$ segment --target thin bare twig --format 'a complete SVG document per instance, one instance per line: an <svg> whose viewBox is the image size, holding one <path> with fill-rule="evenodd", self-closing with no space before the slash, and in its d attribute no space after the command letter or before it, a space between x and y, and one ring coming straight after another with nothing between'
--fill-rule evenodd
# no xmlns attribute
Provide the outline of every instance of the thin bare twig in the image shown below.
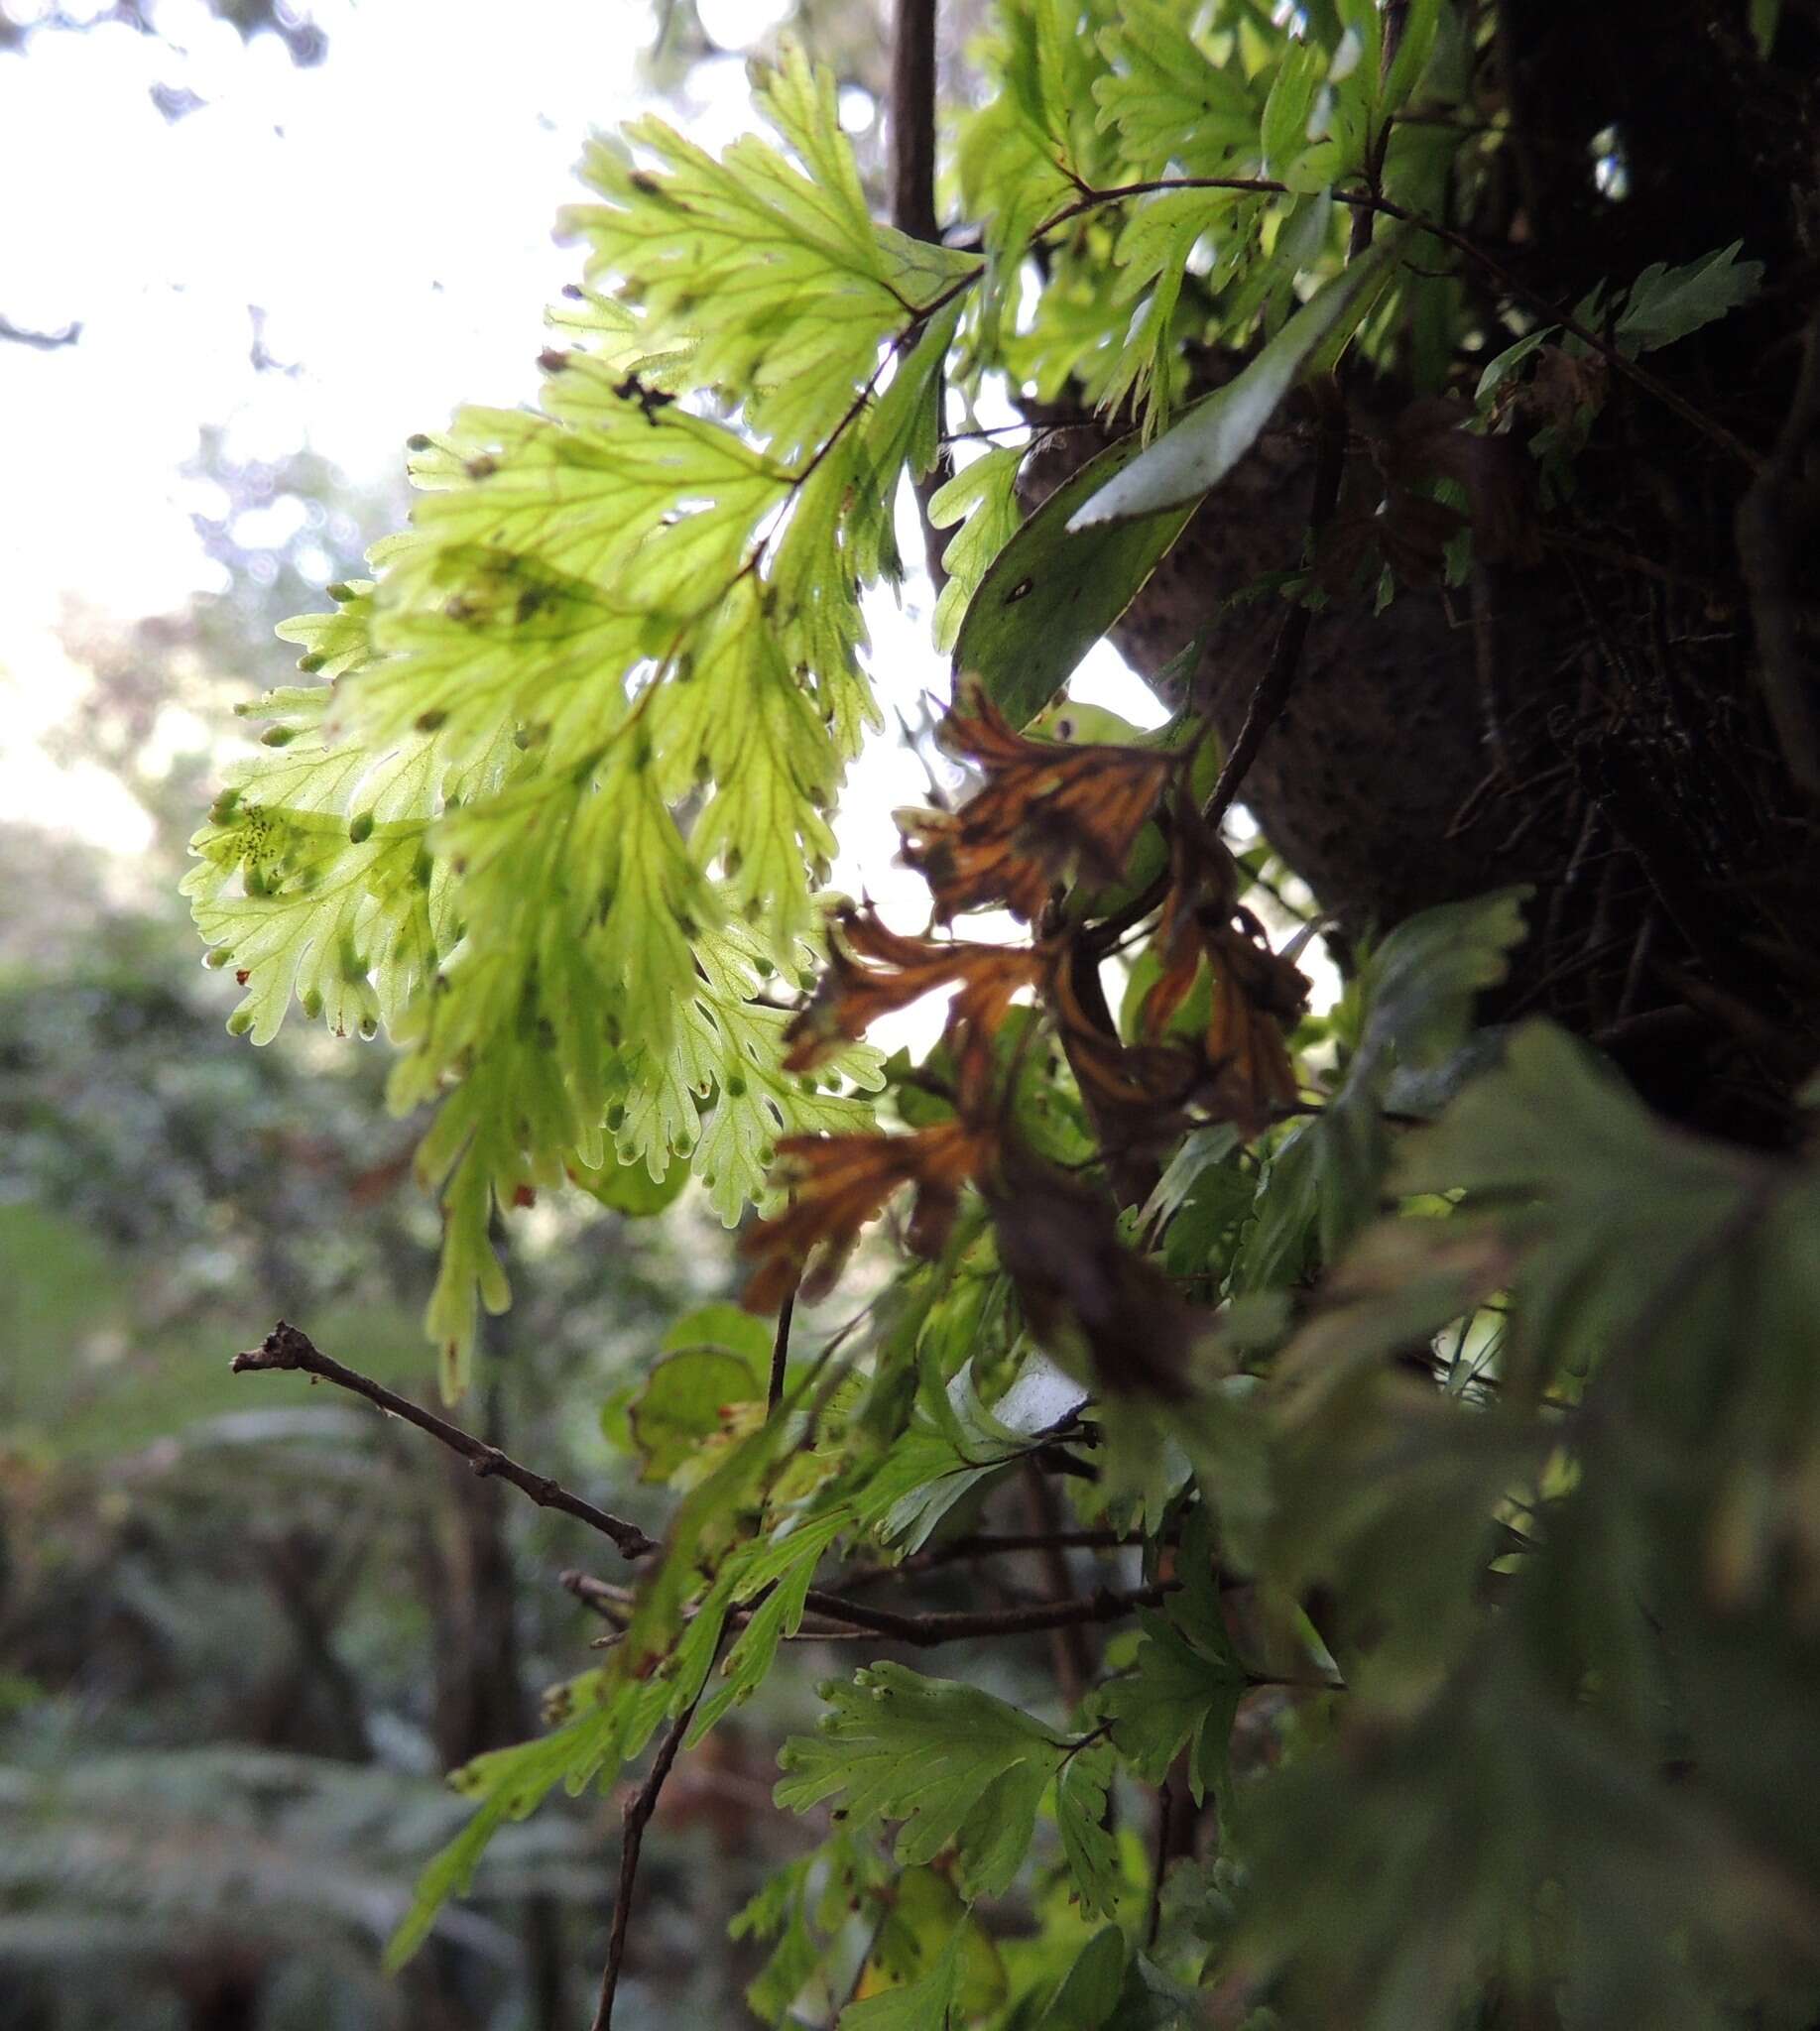
<svg viewBox="0 0 1820 2031"><path fill-rule="evenodd" d="M1030 1634L1119 1620L1141 1609L1159 1605L1178 1584L1164 1581L1126 1591L1098 1590L1094 1595L1002 1610L903 1613L875 1608L829 1590L809 1589L804 1599L813 1618L805 1618L798 1640L840 1641L882 1639L927 1648L962 1640ZM561 1574L562 1586L611 1621L618 1619L633 1607L633 1593L576 1570ZM740 1625L762 1605L763 1596L728 1616L728 1627Z"/></svg>
<svg viewBox="0 0 1820 2031"><path fill-rule="evenodd" d="M659 1548L657 1542L636 1525L594 1505L551 1479L536 1474L500 1450L413 1401L321 1353L303 1332L281 1320L260 1346L235 1355L229 1367L234 1374L293 1370L333 1383L367 1399L381 1411L416 1426L467 1460L477 1475L499 1477L516 1487L540 1506L570 1514L605 1536L629 1559L643 1558Z"/></svg>
<svg viewBox="0 0 1820 2031"><path fill-rule="evenodd" d="M642 1787L625 1806L620 1862L608 1951L591 2031L609 2031L619 1979L624 1961L629 1921L644 1834L693 1719L700 1696L674 1719L663 1739Z"/></svg>
<svg viewBox="0 0 1820 2031"><path fill-rule="evenodd" d="M1045 1632L1052 1629L1120 1620L1142 1608L1158 1606L1177 1584L1165 1581L1123 1592L1101 1589L1091 1596L1004 1610L902 1614L857 1603L839 1595L810 1590L806 1600L819 1613L852 1623L851 1637L875 1635L920 1647L932 1647L955 1641Z"/></svg>
<svg viewBox="0 0 1820 2031"><path fill-rule="evenodd" d="M784 1397L793 1311L797 1290L793 1283L783 1299L775 1332L767 1398L767 1415L775 1416Z"/></svg>
<svg viewBox="0 0 1820 2031"><path fill-rule="evenodd" d="M1051 1532L1015 1532L969 1533L907 1557L896 1564L861 1566L841 1575L836 1591L843 1594L960 1562L982 1561L1001 1556L1055 1550L1115 1551L1138 1547L1144 1539L1107 1529L1064 1529Z"/></svg>

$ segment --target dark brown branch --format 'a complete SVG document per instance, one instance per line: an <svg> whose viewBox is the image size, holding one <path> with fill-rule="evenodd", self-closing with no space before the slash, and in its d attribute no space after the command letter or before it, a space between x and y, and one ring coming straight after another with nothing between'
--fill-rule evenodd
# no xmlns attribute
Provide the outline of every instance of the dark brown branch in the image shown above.
<svg viewBox="0 0 1820 2031"><path fill-rule="evenodd" d="M608 1951L591 2031L609 2031L617 1988L625 1955L628 1927L644 1835L694 1716L698 1699L673 1720L662 1741L642 1787L625 1807L620 1862Z"/></svg>
<svg viewBox="0 0 1820 2031"><path fill-rule="evenodd" d="M1123 1593L1101 1589L1091 1596L1005 1610L901 1614L859 1604L839 1595L810 1590L808 1601L820 1613L852 1623L851 1636L875 1635L924 1648L955 1641L1045 1632L1051 1629L1120 1620L1144 1607L1156 1607L1175 1588L1176 1582L1156 1583Z"/></svg>
<svg viewBox="0 0 1820 2031"><path fill-rule="evenodd" d="M936 128L936 21L938 0L897 0L893 33L888 123L892 224L913 239L939 244L940 233L935 206ZM941 558L946 539L929 519L928 501L952 473L952 461L944 449L929 472L912 478L922 532L926 567L934 590L940 593L947 577Z"/></svg>
<svg viewBox="0 0 1820 2031"><path fill-rule="evenodd" d="M784 1396L796 1288L793 1284L783 1299L775 1332L767 1398L768 1416L776 1414Z"/></svg>
<svg viewBox="0 0 1820 2031"><path fill-rule="evenodd" d="M418 1427L468 1461L477 1475L498 1477L512 1484L539 1505L572 1515L612 1541L627 1559L643 1558L658 1548L658 1543L637 1526L598 1507L548 1478L534 1473L503 1452L413 1401L321 1353L304 1333L281 1320L260 1347L236 1354L230 1365L233 1374L293 1370L333 1383L367 1399L381 1411Z"/></svg>
<svg viewBox="0 0 1820 2031"><path fill-rule="evenodd" d="M970 1533L909 1556L894 1565L862 1566L842 1576L838 1591L845 1593L901 1577L933 1570L953 1563L979 1561L1016 1554L1071 1550L1111 1551L1137 1547L1145 1540L1106 1529L1066 1529L1046 1532Z"/></svg>
<svg viewBox="0 0 1820 2031"><path fill-rule="evenodd" d="M884 1639L925 1648L963 1640L1029 1634L1119 1620L1143 1608L1158 1606L1178 1583L1162 1581L1121 1593L1103 1589L1090 1596L1003 1610L903 1613L875 1608L828 1590L808 1589L805 1602L813 1616L804 1618L797 1640L835 1640ZM634 1605L631 1592L576 1570L561 1574L562 1586L610 1620L618 1620ZM761 1604L756 1601L729 1616L729 1625L741 1624Z"/></svg>
<svg viewBox="0 0 1820 2031"><path fill-rule="evenodd" d="M1065 1552L1056 1543L1058 1516L1053 1488L1028 1460L1024 1465L1025 1495L1033 1535L1048 1537L1037 1553L1050 1599L1060 1603L1071 1595L1072 1581ZM1064 1710L1073 1713L1093 1676L1094 1660L1091 1643L1082 1624L1064 1624L1049 1631L1051 1661Z"/></svg>
<svg viewBox="0 0 1820 2031"><path fill-rule="evenodd" d="M935 201L936 0L898 0L894 25L889 109L891 211L895 228L919 240L933 242L939 238Z"/></svg>

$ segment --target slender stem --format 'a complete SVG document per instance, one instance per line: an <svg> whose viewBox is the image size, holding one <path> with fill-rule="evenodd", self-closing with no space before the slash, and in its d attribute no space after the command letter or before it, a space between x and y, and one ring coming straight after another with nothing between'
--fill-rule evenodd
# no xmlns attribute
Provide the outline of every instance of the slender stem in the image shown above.
<svg viewBox="0 0 1820 2031"><path fill-rule="evenodd" d="M1256 686L1239 731L1225 759L1202 818L1208 829L1217 833L1268 734L1287 702L1299 668L1313 617L1312 608L1300 599L1291 605L1277 634L1270 664ZM1337 508L1344 469L1348 422L1342 387L1335 386L1333 411L1326 418L1320 434L1309 511L1310 548L1316 545ZM1368 249L1373 215L1363 211L1355 214L1349 259L1356 259Z"/></svg>
<svg viewBox="0 0 1820 2031"><path fill-rule="evenodd" d="M784 1297L780 1310L775 1334L767 1399L767 1415L775 1415L784 1397L790 1334L797 1288L793 1284Z"/></svg>
<svg viewBox="0 0 1820 2031"><path fill-rule="evenodd" d="M1155 1790L1155 1829L1152 1879L1148 1904L1145 1939L1146 1946L1153 1949L1160 1929L1162 1892L1167 1865L1172 1856L1175 1811L1175 1795L1172 1781L1167 1776Z"/></svg>
<svg viewBox="0 0 1820 2031"><path fill-rule="evenodd" d="M932 1647L954 1641L1044 1632L1052 1629L1121 1620L1141 1608L1158 1606L1178 1583L1164 1581L1125 1592L1101 1590L1091 1596L1005 1610L901 1614L856 1603L845 1597L810 1589L806 1602L820 1613L851 1623L851 1636L876 1635L921 1647Z"/></svg>
<svg viewBox="0 0 1820 2031"><path fill-rule="evenodd" d="M548 1479L530 1470L500 1450L413 1401L321 1353L304 1333L281 1320L260 1346L235 1355L229 1367L234 1374L293 1370L333 1383L367 1399L381 1411L418 1427L468 1461L477 1476L495 1476L512 1484L539 1505L570 1514L605 1536L629 1559L643 1558L658 1548L657 1542L632 1522L609 1513Z"/></svg>
<svg viewBox="0 0 1820 2031"><path fill-rule="evenodd" d="M628 1929L644 1834L693 1719L700 1696L674 1719L663 1739L642 1787L625 1806L621 1854L608 1951L590 2031L609 2031L619 1979L624 1961Z"/></svg>
<svg viewBox="0 0 1820 2031"><path fill-rule="evenodd" d="M844 1593L959 1562L969 1562L1022 1553L1069 1550L1111 1551L1138 1547L1144 1539L1105 1529L1064 1529L1048 1532L970 1533L924 1551L914 1553L894 1565L862 1566L842 1576L838 1590Z"/></svg>
<svg viewBox="0 0 1820 2031"><path fill-rule="evenodd" d="M1291 607L1278 634L1270 664L1256 686L1238 734L1226 758L1203 816L1210 827L1216 827L1234 801L1271 726L1274 723L1290 693L1312 620L1312 609L1299 601ZM1331 515L1331 496L1337 498L1339 460L1329 461L1324 450L1315 478L1317 511L1325 501L1326 512L1311 516L1311 527L1318 529ZM1335 468L1329 479L1328 464Z"/></svg>
<svg viewBox="0 0 1820 2031"><path fill-rule="evenodd" d="M506 1480L540 1505L573 1515L608 1538L629 1560L646 1557L660 1549L660 1543L635 1525L574 1494L552 1479L536 1474L499 1449L318 1351L305 1333L281 1321L260 1347L236 1354L230 1366L234 1374L293 1370L333 1383L365 1398L382 1411L414 1425L469 1461L477 1474ZM1021 1633L1077 1623L1113 1620L1160 1599L1168 1589L1152 1587L1121 1596L1103 1590L1091 1598L999 1613L905 1615L864 1606L823 1590L809 1589L806 1606L857 1633L868 1632L921 1646L975 1637Z"/></svg>
<svg viewBox="0 0 1820 2031"><path fill-rule="evenodd" d="M803 1622L800 1640L842 1641L880 1638L925 1648L977 1638L1022 1635L1119 1620L1143 1608L1158 1606L1178 1584L1164 1581L1121 1593L1103 1589L1090 1596L1003 1610L903 1613L874 1608L843 1594L810 1588L805 1600L816 1620ZM633 1608L633 1593L575 1570L561 1574L561 1585L609 1620L617 1620ZM729 1627L743 1624L761 1604L762 1597L728 1617Z"/></svg>

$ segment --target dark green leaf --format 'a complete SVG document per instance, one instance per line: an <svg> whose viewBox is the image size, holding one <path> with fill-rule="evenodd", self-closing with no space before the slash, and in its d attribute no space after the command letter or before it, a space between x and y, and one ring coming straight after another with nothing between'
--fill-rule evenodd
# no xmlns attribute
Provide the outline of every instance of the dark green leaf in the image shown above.
<svg viewBox="0 0 1820 2031"><path fill-rule="evenodd" d="M1099 2031L1110 2022L1124 1986L1127 1949L1120 1928L1108 1925L1094 1935L1073 1962L1043 2015L1037 2021L1037 2031Z"/></svg>
<svg viewBox="0 0 1820 2031"><path fill-rule="evenodd" d="M1063 483L1015 534L982 578L963 619L954 648L955 670L979 674L995 704L1016 726L1024 726L1045 706L1089 651L1118 620L1185 527L1193 506L1131 520L1120 527L1071 532L1070 518L1140 455L1143 440L1135 433L1106 448Z"/></svg>
<svg viewBox="0 0 1820 2031"><path fill-rule="evenodd" d="M1111 1747L1102 1741L1076 1751L1062 1766L1056 1786L1056 1816L1068 1867L1085 1916L1111 1917L1117 1908L1121 1886L1117 1843L1107 1826L1108 1796L1116 1765Z"/></svg>

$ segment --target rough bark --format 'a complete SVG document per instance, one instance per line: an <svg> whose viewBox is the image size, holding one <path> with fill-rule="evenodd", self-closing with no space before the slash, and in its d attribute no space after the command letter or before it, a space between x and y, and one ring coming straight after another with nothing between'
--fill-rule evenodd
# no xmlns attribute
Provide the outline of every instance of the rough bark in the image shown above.
<svg viewBox="0 0 1820 2031"><path fill-rule="evenodd" d="M1660 5L1570 10L1511 0L1487 57L1482 89L1517 120L1506 177L1490 189L1472 235L1527 287L1566 306L1598 279L1625 284L1651 261L1687 261L1741 238L1769 276L1759 302L1650 360L1680 398L1766 458L1780 444L1775 489L1642 391L1614 381L1567 497L1541 513L1539 560L1483 565L1455 591L1402 590L1382 616L1361 598L1334 601L1314 618L1288 702L1272 724L1242 792L1273 843L1351 937L1515 881L1533 885L1529 942L1494 1015L1548 1014L1607 1044L1651 1099L1674 1115L1753 1140L1780 1141L1796 1130L1789 1096L1820 1050L1820 972L1807 945L1820 894L1820 827L1785 726L1820 704L1814 657L1815 583L1788 559L1812 556L1812 419L1792 415L1815 289L1817 37L1804 17L1785 23L1774 66L1758 59L1740 6ZM1231 741L1272 651L1281 603L1232 596L1301 562L1316 430L1292 410L1210 498L1113 635L1128 660L1150 679L1206 630L1190 688ZM1381 495L1384 442L1411 396L1353 381L1346 499L1365 508ZM1059 432L1027 468L1032 504L1117 430ZM1616 203L1594 184L1595 136L1620 134L1631 195ZM1759 649L1764 584L1774 588L1779 711ZM1209 354L1198 378L1214 386L1235 363ZM1772 554L1740 558L1740 507L1745 534Z"/></svg>

